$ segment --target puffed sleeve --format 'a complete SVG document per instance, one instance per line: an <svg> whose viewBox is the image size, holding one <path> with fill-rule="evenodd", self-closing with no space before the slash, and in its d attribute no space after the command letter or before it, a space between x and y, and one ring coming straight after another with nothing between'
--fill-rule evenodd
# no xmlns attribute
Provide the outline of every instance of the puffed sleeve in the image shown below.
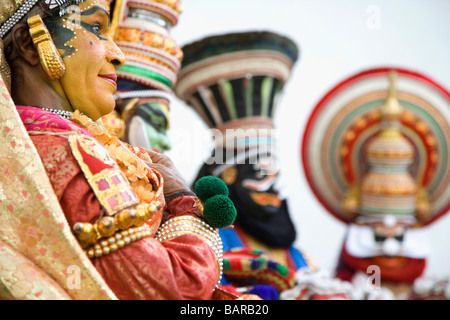
<svg viewBox="0 0 450 320"><path fill-rule="evenodd" d="M219 279L219 271L217 261L218 257L206 242L204 237L188 231L181 235L167 238L161 237L159 241L152 237L143 239L106 256L93 259L94 264L117 295L123 299L168 299L172 300L191 299L197 300L210 298ZM201 222L194 214L195 210L193 197L188 196L175 199L169 205L169 226L171 221L177 221L192 222L192 227Z"/></svg>

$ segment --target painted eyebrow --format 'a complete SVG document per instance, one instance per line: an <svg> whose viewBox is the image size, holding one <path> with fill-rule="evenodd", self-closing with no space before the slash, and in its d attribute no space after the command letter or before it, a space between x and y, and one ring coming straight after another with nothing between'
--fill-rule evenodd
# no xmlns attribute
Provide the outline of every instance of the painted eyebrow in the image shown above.
<svg viewBox="0 0 450 320"><path fill-rule="evenodd" d="M101 11L105 13L108 19L108 25L110 25L110 16L109 12L102 7L97 5L83 12L79 13L82 17L83 16L91 15L99 11Z"/></svg>

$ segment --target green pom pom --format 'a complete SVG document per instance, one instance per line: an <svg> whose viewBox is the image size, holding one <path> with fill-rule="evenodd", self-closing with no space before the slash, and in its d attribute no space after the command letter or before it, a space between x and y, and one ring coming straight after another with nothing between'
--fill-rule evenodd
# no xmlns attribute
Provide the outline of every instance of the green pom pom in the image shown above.
<svg viewBox="0 0 450 320"><path fill-rule="evenodd" d="M211 197L204 202L203 217L209 225L210 224L214 228L223 228L228 226L232 224L236 218L237 212L233 203L230 198L224 195L220 194Z"/></svg>
<svg viewBox="0 0 450 320"><path fill-rule="evenodd" d="M221 195L228 196L228 187L221 179L214 176L205 176L198 180L195 185L195 192L198 198L204 202L210 198L216 195Z"/></svg>

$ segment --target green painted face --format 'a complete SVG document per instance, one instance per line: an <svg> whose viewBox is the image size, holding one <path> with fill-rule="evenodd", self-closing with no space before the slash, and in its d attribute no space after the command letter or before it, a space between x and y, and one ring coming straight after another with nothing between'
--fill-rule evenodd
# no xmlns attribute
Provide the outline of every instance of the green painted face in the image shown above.
<svg viewBox="0 0 450 320"><path fill-rule="evenodd" d="M147 134L148 142L152 149L156 150L159 152L163 152L171 149L171 143L169 138L167 134L167 130L169 129L169 118L168 107L165 103L159 102L146 102L146 103L139 105L136 110L134 115L140 117L144 121L145 125L145 130Z"/></svg>

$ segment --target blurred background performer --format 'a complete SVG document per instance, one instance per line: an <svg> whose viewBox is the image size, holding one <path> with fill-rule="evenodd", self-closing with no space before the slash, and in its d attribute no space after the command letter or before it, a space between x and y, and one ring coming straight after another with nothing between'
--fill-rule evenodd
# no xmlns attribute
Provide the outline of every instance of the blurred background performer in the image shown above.
<svg viewBox="0 0 450 320"><path fill-rule="evenodd" d="M359 272L370 276L374 285L389 288L400 299L409 299L414 282L422 276L431 247L426 227L447 213L450 205L449 147L450 139L450 112L449 93L442 87L427 77L412 71L395 68L378 68L361 72L343 81L324 96L311 114L304 133L302 151L303 165L308 182L318 199L331 214L349 226L343 245L336 271L337 278L351 281Z"/></svg>
<svg viewBox="0 0 450 320"><path fill-rule="evenodd" d="M160 152L171 150L171 143L167 134L170 124L170 102L173 95L172 90L177 78L183 54L170 35L171 28L177 25L179 16L182 12L180 2L175 0L160 1L152 0L118 0L111 3L113 16L111 30L114 40L123 52L126 58L125 65L118 69L117 73L118 77L116 97L116 107L115 111L103 117L103 122L111 130L131 144Z"/></svg>
<svg viewBox="0 0 450 320"><path fill-rule="evenodd" d="M250 32L223 34L204 38L182 47L184 58L175 91L176 95L192 107L210 129L214 140L214 147L209 158L200 169L194 182L202 177L210 175L219 177L228 185L229 195L238 210L234 229L222 229L220 233L224 247L224 285L249 288L264 298L277 299L280 292L292 287L295 282L295 271L308 265L304 255L292 246L297 236L286 200L282 198L277 187L278 173L276 135L273 119L284 84L288 81L292 68L298 57L298 47L293 41L281 35L270 32Z"/></svg>

